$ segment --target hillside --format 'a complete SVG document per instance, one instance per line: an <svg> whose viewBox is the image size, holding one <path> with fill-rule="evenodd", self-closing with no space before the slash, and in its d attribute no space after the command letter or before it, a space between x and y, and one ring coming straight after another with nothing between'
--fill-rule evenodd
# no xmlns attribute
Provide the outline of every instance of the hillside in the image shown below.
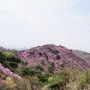
<svg viewBox="0 0 90 90"><path fill-rule="evenodd" d="M71 80L78 79L75 77L79 76L79 72L86 72L87 69L90 68L89 54L87 53L82 52L74 50L67 49L66 47L53 45L54 44L48 44L46 45L34 47L30 49L24 50L14 50L6 49L1 47L0 50L0 81L2 85L3 86L0 86L1 89L0 90L2 90L4 84L4 87L7 86L5 82L8 82L8 79L6 78L9 78L13 84L15 83L18 85L14 87L16 88L15 90L42 90L47 87L45 90L70 90L68 89L61 89L59 85L58 87L57 86L53 87L57 83L61 83L60 85L61 85L63 82L64 86L62 84L62 88L65 88L67 85L70 89L72 87L69 86L73 84L73 83L75 84L77 80L73 81ZM26 82L27 89L24 89L23 84L24 86ZM61 82L57 80L61 80L60 79L61 76L63 79ZM31 86L29 86L28 86L27 82L29 82ZM12 90L14 90L14 89L11 88L9 87L9 90ZM69 80L70 81L72 81L72 84L70 84ZM23 87L18 86L20 84ZM42 89L38 89L38 88L42 88ZM33 85L35 86L32 87L32 85ZM52 88L53 88L55 89L49 89ZM58 88L59 89L57 89L54 88ZM20 82L17 81L19 80ZM30 80L32 81L27 81ZM4 89L7 90L8 90L8 89ZM2 83L3 81L3 85ZM18 82L19 84L17 84ZM77 90L76 88L75 90ZM10 84L10 81L9 82ZM53 81L53 84L52 83ZM18 88L20 89L17 89Z"/></svg>
<svg viewBox="0 0 90 90"><path fill-rule="evenodd" d="M79 57L89 63L90 61L90 53L89 53L82 51L76 50L72 50L74 54L78 57Z"/></svg>
<svg viewBox="0 0 90 90"><path fill-rule="evenodd" d="M59 69L61 68L59 67L69 67L81 69L87 68L89 67L88 63L84 62L86 61L82 59L84 58L79 57L70 50L62 46L57 46L48 44L48 45L41 46L35 47L31 49L27 50L19 51L18 54L19 57L22 61L27 62L32 65L36 65L35 66L40 64L41 66L42 64L46 67L50 66L54 66L55 70L55 71Z"/></svg>

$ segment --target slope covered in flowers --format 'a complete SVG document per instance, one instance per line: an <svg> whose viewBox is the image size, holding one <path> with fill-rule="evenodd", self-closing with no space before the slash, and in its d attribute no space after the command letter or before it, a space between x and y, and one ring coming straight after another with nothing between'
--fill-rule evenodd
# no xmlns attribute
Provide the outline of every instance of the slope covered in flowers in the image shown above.
<svg viewBox="0 0 90 90"><path fill-rule="evenodd" d="M22 78L18 75L13 73L10 69L6 68L4 68L0 63L0 78L1 80L6 79L4 78L8 76L12 77L16 77L16 78L20 79Z"/></svg>
<svg viewBox="0 0 90 90"><path fill-rule="evenodd" d="M20 58L22 61L27 62L31 65L34 66L39 65L43 65L41 66L45 69L48 68L52 68L50 69L54 68L54 71L58 71L61 67L69 67L81 69L87 68L89 67L88 63L87 63L82 59L76 56L72 51L73 50L70 50L62 46L56 46L52 44L46 44L48 45L40 46L30 49L21 51L18 52L19 59Z"/></svg>
<svg viewBox="0 0 90 90"><path fill-rule="evenodd" d="M89 58L87 63L85 60L85 58L81 58L81 55L77 53L77 54L71 50L66 48L62 46L58 46L51 44L47 44L47 45L35 47L30 49L24 50L12 50L1 48L0 49L0 90L90 90L90 67Z"/></svg>

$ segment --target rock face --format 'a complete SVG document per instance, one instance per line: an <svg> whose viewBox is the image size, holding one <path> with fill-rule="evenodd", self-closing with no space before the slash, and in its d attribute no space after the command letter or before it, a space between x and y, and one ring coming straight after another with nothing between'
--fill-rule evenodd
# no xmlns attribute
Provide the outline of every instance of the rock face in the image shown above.
<svg viewBox="0 0 90 90"><path fill-rule="evenodd" d="M35 47L31 49L20 51L18 51L18 56L22 61L27 62L31 65L35 66L37 65L41 65L45 68L47 67L52 69L52 71L54 67L55 71L59 71L57 70L60 69L62 67L69 67L81 69L88 68L89 66L89 64L82 59L72 52L72 50L70 50L62 46L56 46L52 44L47 44L47 45Z"/></svg>

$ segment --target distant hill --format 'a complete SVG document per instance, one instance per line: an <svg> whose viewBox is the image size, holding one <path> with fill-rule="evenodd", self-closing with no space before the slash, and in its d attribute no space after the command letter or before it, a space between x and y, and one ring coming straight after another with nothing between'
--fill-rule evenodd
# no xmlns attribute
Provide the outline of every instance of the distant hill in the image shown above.
<svg viewBox="0 0 90 90"><path fill-rule="evenodd" d="M79 57L89 63L90 63L90 53L89 53L82 51L76 50L72 50L74 54L78 57Z"/></svg>

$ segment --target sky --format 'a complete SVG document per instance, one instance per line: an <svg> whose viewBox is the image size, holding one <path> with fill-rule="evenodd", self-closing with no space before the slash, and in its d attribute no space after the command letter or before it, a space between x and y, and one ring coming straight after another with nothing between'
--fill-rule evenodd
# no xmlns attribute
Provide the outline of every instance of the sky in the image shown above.
<svg viewBox="0 0 90 90"><path fill-rule="evenodd" d="M71 49L75 49L79 50L88 51L90 52L90 0L0 0L0 46L2 46L8 48L20 49L25 48L30 48L35 46L39 46L47 44L63 45L64 46Z"/></svg>

